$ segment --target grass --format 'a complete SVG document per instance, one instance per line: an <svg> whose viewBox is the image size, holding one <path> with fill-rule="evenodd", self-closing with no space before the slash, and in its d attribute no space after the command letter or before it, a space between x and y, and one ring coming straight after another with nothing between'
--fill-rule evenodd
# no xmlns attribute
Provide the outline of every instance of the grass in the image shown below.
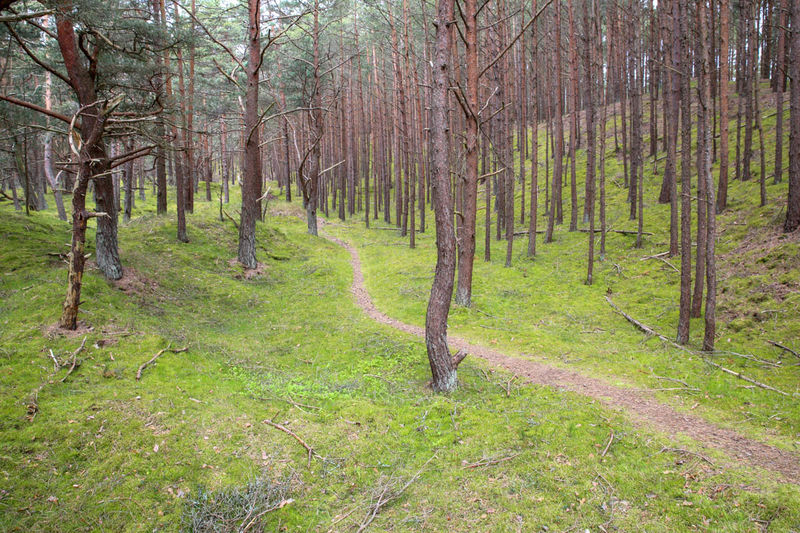
<svg viewBox="0 0 800 533"><path fill-rule="evenodd" d="M554 389L516 384L509 375L469 356L459 369L460 388L451 395L432 395L423 342L371 321L354 305L349 290L353 275L344 249L306 234L300 218L274 215L258 227L258 256L265 264L262 275L248 279L235 263L237 233L230 222L219 222L216 205L199 202L188 220L190 244L177 243L173 217L157 217L153 199L137 204L133 221L120 225L120 253L134 280L119 287L90 267L85 277L81 318L90 328L78 368L63 382L67 369L55 371L50 355L67 362L84 337L54 334L66 281L65 265L51 253L67 251L69 228L49 211L26 217L0 204L0 531L237 531L253 521L252 530L353 531L375 510L375 497L386 491L397 497L378 510L370 531L556 531L571 530L686 531L800 530L800 488L683 439L671 440L586 397ZM494 261L485 264L480 220L472 308L452 307L449 331L517 355L567 367L629 388L666 388L663 377L683 380L701 392L653 391L664 402L795 452L800 440L800 413L796 400L755 388L713 369L699 358L644 337L607 306L606 295L631 314L670 337L677 323L677 274L662 261L640 259L666 249L668 207L655 204L659 173L646 161L645 230L656 233L637 251L630 236L610 234L606 258L597 264L594 286L583 285L587 236L558 228L555 244L539 244L535 260L525 257L525 238L516 241L513 267L503 268L505 243L492 242ZM757 208L758 182L732 182L729 211L719 218L719 348L776 360L779 352L764 342L772 339L796 347L800 249L796 238L778 234L786 184L770 184L768 206ZM418 235L417 248L410 251L393 232L368 230L355 220L327 224L326 230L357 245L371 296L384 313L421 326L436 254L432 233ZM780 368L766 367L723 351L714 360L790 393L798 391L796 361L785 355ZM611 227L628 228L620 161L612 155L607 162ZM136 381L137 367L167 345L190 348L187 353L166 353ZM271 420L296 434L316 451L311 460L299 441L262 421ZM691 322L694 349L702 336L702 320ZM769 150L774 117L764 118ZM276 211L290 213L297 208L278 202Z"/></svg>
<svg viewBox="0 0 800 533"><path fill-rule="evenodd" d="M593 286L585 286L588 234L567 231L570 210L568 185L564 193L565 225L557 227L555 243L545 244L539 235L535 259L527 258L527 236L515 240L512 268L504 268L506 242L492 240L492 262L484 262L484 235L483 212L479 214L472 308L452 306L449 331L473 341L500 348L506 352L575 369L625 387L654 389L675 388L675 384L662 378L680 379L698 391L653 391L662 401L791 451L800 449L800 406L793 395L799 393L797 359L766 343L770 339L798 349L800 322L795 318L800 302L800 240L780 233L785 207L786 183L774 184L768 168L767 194L771 201L764 207L758 207L758 179L730 182L729 209L718 217L718 326L715 362L789 393L785 398L725 374L705 363L701 354L688 354L654 339L648 339L612 310L605 300L608 295L622 309L670 338L677 330L679 285L679 256L667 260L644 259L669 249L669 205L657 204L664 161L645 160L644 229L655 234L644 238L643 249L634 249L635 235L608 234L607 255L596 263ZM359 219L333 223L332 233L355 244L361 256L367 288L381 311L406 322L423 326L435 255L433 228L417 237L417 249L399 246L397 233L364 228ZM608 157L606 162L609 228L636 230L636 221L628 221L627 190L622 185L622 160L613 154L613 126L609 122ZM768 164L774 156L774 113L763 120ZM703 334L703 318L691 320L691 348L699 352ZM579 150L577 167L579 197L583 190L585 150ZM782 363L777 368L739 357L740 353ZM517 184L516 223L519 227L520 192ZM540 162L544 156L544 135L540 128ZM540 204L538 228L547 224ZM758 165L753 164L753 176L759 176ZM381 220L372 226L389 227ZM479 191L479 208L482 204L483 192ZM492 215L492 232L497 219Z"/></svg>
<svg viewBox="0 0 800 533"><path fill-rule="evenodd" d="M80 366L62 383L66 370L55 372L48 352L67 360L83 337L47 336L43 332L56 321L64 289L65 267L46 253L64 250L68 227L48 212L26 217L0 204L2 306L0 313L0 529L9 531L188 530L193 522L227 531L241 527L242 506L269 505L274 494L294 501L263 515L256 529L349 530L362 522L372 508L371 494L395 480L418 479L378 513L371 530L426 531L597 529L601 525L627 530L668 531L692 529L751 531L755 519L785 530L800 526L800 490L765 473L727 466L717 454L708 454L714 465L687 454L662 451L664 447L692 449L692 442L670 442L659 434L631 426L624 416L584 397L547 388L515 385L506 393L509 376L472 359L462 365L460 390L448 396L430 394L424 346L420 341L369 321L353 304L348 289L352 276L346 252L331 243L305 235L303 221L278 216L259 226L258 242L278 260L259 253L266 266L263 276L247 280L229 260L235 256L236 233L231 224L217 221L214 206L201 203L189 220L190 244L177 244L173 220L155 216L149 202L120 230L122 261L139 275L140 287L125 294L90 268L85 278L82 318L91 328ZM166 353L136 381L136 368L168 344L190 347L188 353ZM301 436L321 457L308 462L306 451L290 436L261 422L271 419ZM25 408L38 388L38 413L28 421ZM377 260L364 247L373 290ZM396 297L398 315L406 318L405 298ZM463 325L469 310L458 310L453 323ZM471 464L507 458L504 462L471 468ZM479 299L478 308L501 312ZM615 437L602 457L612 431ZM626 334L634 346L640 339Z"/></svg>

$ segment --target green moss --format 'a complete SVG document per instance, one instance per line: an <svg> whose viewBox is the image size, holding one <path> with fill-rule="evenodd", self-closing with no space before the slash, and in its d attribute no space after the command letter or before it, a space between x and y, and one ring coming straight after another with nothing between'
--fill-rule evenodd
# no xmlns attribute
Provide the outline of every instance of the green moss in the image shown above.
<svg viewBox="0 0 800 533"><path fill-rule="evenodd" d="M235 264L236 230L218 220L216 206L199 202L189 221L190 244L177 244L172 217L155 217L153 201L137 204L138 217L119 229L123 263L134 270L142 284L125 293L90 269L86 273L81 318L92 327L78 369L62 384L66 369L54 373L49 351L62 361L70 357L83 337L49 337L43 332L57 320L67 274L54 253L65 251L70 229L47 212L25 217L0 203L0 529L21 531L86 530L134 531L179 529L193 510L187 502L251 493L253 479L292 480L292 503L265 516L267 530L349 530L367 515L373 491L420 476L376 517L375 530L479 531L597 529L750 531L756 519L769 521L776 530L800 529L800 489L713 452L703 451L714 464L663 448L694 449L695 443L634 425L623 415L585 397L548 388L521 385L473 357L460 368L460 388L448 397L430 393L424 343L371 321L354 305L349 289L352 275L346 252L332 243L306 235L301 219L274 216L258 226L259 259L265 264L263 275L248 280ZM583 285L587 236L558 229L556 244L540 245L535 260L524 256L524 238L516 242L513 268L503 268L502 262L476 262L473 308L452 308L451 332L517 354L602 377L621 386L663 388L659 375L683 380L702 393L654 392L663 401L789 449L798 438L797 402L750 388L709 368L700 359L644 338L605 304L607 293L624 309L669 336L677 320L677 275L666 263L640 259L664 250L667 208L653 202L659 184L647 162L645 228L655 233L636 251L629 236L610 234L606 259L596 265L595 285ZM775 281L755 260L769 253L776 268L797 253L797 243L784 240L763 253L743 245L764 240L752 230L751 219L763 219L762 232L774 228L781 207L753 208L755 182L732 183L732 209L720 218L720 306L720 344L735 352L753 351L766 358L778 355L763 339L800 339L800 328L792 312L800 304L796 290L777 299L746 303L749 290ZM355 221L326 229L358 245L370 293L381 310L406 322L422 325L435 251L431 230L419 237L417 250L406 249L392 232L365 230ZM791 392L797 390L796 367L764 368L729 355L724 364ZM629 228L623 209L625 190L609 180L609 223L616 228ZM309 462L306 450L290 436L262 422L268 418L294 431L322 456ZM170 343L189 352L166 353L136 381L138 366ZM781 283L797 283L795 267L780 272ZM619 160L608 160L609 177L622 172ZM34 396L39 409L31 422L25 415ZM692 322L694 344L701 336L702 320ZM759 322L751 317L754 310L770 318ZM769 186L770 198L779 196L780 186Z"/></svg>

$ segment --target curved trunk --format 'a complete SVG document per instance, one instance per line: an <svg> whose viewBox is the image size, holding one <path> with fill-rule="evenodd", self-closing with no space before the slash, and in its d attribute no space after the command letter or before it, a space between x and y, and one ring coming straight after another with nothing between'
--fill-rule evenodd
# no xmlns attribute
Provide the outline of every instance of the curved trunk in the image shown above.
<svg viewBox="0 0 800 533"><path fill-rule="evenodd" d="M431 135L433 155L431 182L436 228L437 262L426 315L425 336L428 356L432 374L432 387L435 392L453 391L457 385L457 366L460 361L459 356L451 357L447 342L447 323L454 282L455 264L455 232L453 222L453 210L449 175L448 78L450 54L452 40L453 0L438 0L436 28L436 42L434 72L434 87L432 101L432 128Z"/></svg>

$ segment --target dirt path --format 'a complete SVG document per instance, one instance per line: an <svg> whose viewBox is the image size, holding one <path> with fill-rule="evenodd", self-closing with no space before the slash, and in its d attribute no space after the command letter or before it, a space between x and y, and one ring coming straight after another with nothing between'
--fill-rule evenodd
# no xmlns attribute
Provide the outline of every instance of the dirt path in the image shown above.
<svg viewBox="0 0 800 533"><path fill-rule="evenodd" d="M641 423L671 436L685 435L694 439L703 446L723 451L736 460L778 473L786 480L800 485L800 457L794 454L746 437L734 431L719 427L698 417L678 412L671 407L660 402L645 392L614 386L602 380L589 377L569 370L553 367L542 363L510 356L486 347L473 344L451 334L448 338L451 348L466 350L469 355L480 357L521 377L531 383L563 389L598 399L609 407L623 410L636 422ZM357 251L353 246L337 238L321 233L323 237L345 248L350 253L354 276L351 289L358 304L370 318L404 332L424 338L424 329L392 318L379 311L373 303L365 287L361 264Z"/></svg>

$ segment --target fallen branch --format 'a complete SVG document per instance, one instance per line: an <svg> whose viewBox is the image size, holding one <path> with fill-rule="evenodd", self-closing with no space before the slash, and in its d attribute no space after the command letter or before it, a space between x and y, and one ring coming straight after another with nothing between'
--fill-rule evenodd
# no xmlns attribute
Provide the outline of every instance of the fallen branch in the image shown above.
<svg viewBox="0 0 800 533"><path fill-rule="evenodd" d="M76 349L71 358L71 365L67 373L60 381L63 383L69 377L76 367L81 364L77 361L77 356L84 348L87 340L87 336L84 336L81 345Z"/></svg>
<svg viewBox="0 0 800 533"><path fill-rule="evenodd" d="M505 386L504 384L498 384L498 386L502 388L505 392L507 398L510 397L511 387L512 383L516 380L518 376L514 375L506 382Z"/></svg>
<svg viewBox="0 0 800 533"><path fill-rule="evenodd" d="M613 429L611 429L611 431L609 439L607 444L601 454L601 457L605 457L610 447L614 440L615 436Z"/></svg>
<svg viewBox="0 0 800 533"><path fill-rule="evenodd" d="M410 485L418 479L424 469L436 456L435 453L431 458L427 460L417 472L410 478L405 483L401 488L395 489L401 480L393 476L386 480L382 488L374 493L370 507L365 517L359 526L356 533L362 533L372 523L379 512L384 506L400 497Z"/></svg>
<svg viewBox="0 0 800 533"><path fill-rule="evenodd" d="M180 353L188 351L188 346L180 349L170 349L171 343L165 348L156 353L151 359L141 365L138 369L136 375L136 379L137 381L141 379L143 370L149 366L157 360L164 353L168 351L174 353Z"/></svg>
<svg viewBox="0 0 800 533"><path fill-rule="evenodd" d="M774 367L781 367L781 362L777 360L777 362L765 360L752 355L746 354L741 354L736 352L728 351L722 351L720 352L715 352L724 355L730 355L753 361L763 365Z"/></svg>
<svg viewBox="0 0 800 533"><path fill-rule="evenodd" d="M691 455L696 457L708 463L709 465L714 466L714 463L710 459L705 456L698 453L687 450L680 448L674 448L664 447L657 453L666 453L664 452Z"/></svg>
<svg viewBox="0 0 800 533"><path fill-rule="evenodd" d="M689 389L693 388L686 382L680 379L663 376L657 375L653 373L652 373L651 376L657 379L666 380L673 382L678 383ZM652 368L651 371L652 372Z"/></svg>
<svg viewBox="0 0 800 533"><path fill-rule="evenodd" d="M723 371L724 372L764 389L772 391L789 398L791 395L785 392L763 383L759 382L740 373L722 366L704 357L705 362Z"/></svg>
<svg viewBox="0 0 800 533"><path fill-rule="evenodd" d="M620 314L639 329L648 334L657 337L663 341L668 343L675 347L696 355L705 355L682 346L658 333L654 330L625 313L618 307L606 295L605 300ZM791 395L785 392L763 383L759 382L740 373L727 368L712 361L706 357L702 359L710 365L716 367L724 372L764 389L772 391L785 396L790 397Z"/></svg>
<svg viewBox="0 0 800 533"><path fill-rule="evenodd" d="M638 231L630 230L623 230L607 229L605 233L614 233L626 235L638 235ZM521 231L519 232L514 232L514 236L521 235L525 235L529 233L528 231ZM579 229L575 231L583 233L588 233L591 231L588 229ZM650 232L642 232L642 235L649 236L653 236L654 234ZM603 229L595 229L593 233L601 233ZM545 233L545 230L537 230L536 233L539 234Z"/></svg>
<svg viewBox="0 0 800 533"><path fill-rule="evenodd" d="M641 331L649 335L654 336L662 340L671 344L676 344L671 341L648 326L637 320L623 311L617 306L613 302L607 295L605 299L614 310Z"/></svg>
<svg viewBox="0 0 800 533"><path fill-rule="evenodd" d="M661 255L663 254L656 254L658 255L650 256L646 257L642 259L642 261L652 259L660 260L661 261L670 267L670 268L676 272L680 273L679 269L672 264L663 257Z"/></svg>
<svg viewBox="0 0 800 533"><path fill-rule="evenodd" d="M54 355L52 349L49 350L49 355L52 360L53 360L54 364L54 372L56 372L60 369L61 365L60 364Z"/></svg>
<svg viewBox="0 0 800 533"><path fill-rule="evenodd" d="M258 514L245 526L241 530L242 533L249 531L252 526L256 524L259 519L264 515L268 513L282 508L294 502L294 498L289 498L283 500L280 502L267 509L262 511ZM246 519L249 517L245 517L245 521Z"/></svg>
<svg viewBox="0 0 800 533"><path fill-rule="evenodd" d="M324 458L320 455L309 445L300 437L295 433L284 426L267 419L262 422L267 424L291 436L305 448L308 454L308 463L310 464L312 457L317 457L324 460Z"/></svg>
<svg viewBox="0 0 800 533"><path fill-rule="evenodd" d="M800 353L784 345L774 341L768 340L767 339L767 343L779 348L790 353L796 357L800 358Z"/></svg>
<svg viewBox="0 0 800 533"><path fill-rule="evenodd" d="M237 230L239 229L238 223L223 209L222 208L222 213L232 222Z"/></svg>
<svg viewBox="0 0 800 533"><path fill-rule="evenodd" d="M474 463L468 463L463 465L463 468L467 468L471 469L481 467L490 466L502 463L513 459L520 455L520 452L512 455L498 458L488 458L482 459Z"/></svg>

